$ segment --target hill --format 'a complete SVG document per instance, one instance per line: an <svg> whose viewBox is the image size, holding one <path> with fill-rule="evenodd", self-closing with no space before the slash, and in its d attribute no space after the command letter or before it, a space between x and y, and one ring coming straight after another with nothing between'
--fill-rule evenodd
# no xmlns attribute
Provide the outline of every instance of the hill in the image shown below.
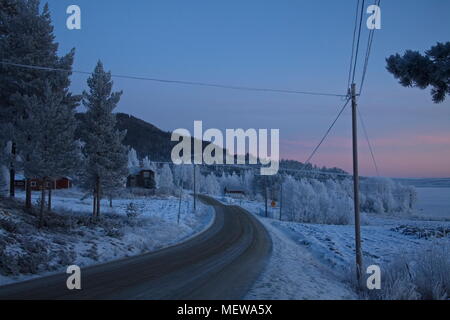
<svg viewBox="0 0 450 320"><path fill-rule="evenodd" d="M135 149L140 159L147 156L153 161L171 162L171 151L176 142L171 142L171 132L164 131L149 123L143 120L127 114L121 113L116 113L117 127L120 131L124 130L128 131L124 140L124 144ZM299 170L319 170L327 172L340 173L347 173L343 170L338 168L332 168L318 167L311 164L304 165L303 163L293 160L283 160L279 163L281 168ZM84 117L84 113L78 113L76 116L78 121L83 122ZM76 137L82 139L80 131L79 129ZM203 142L203 148L210 143L208 142Z"/></svg>
<svg viewBox="0 0 450 320"><path fill-rule="evenodd" d="M160 129L153 125L145 121L128 114L120 113L116 113L117 128L122 131L126 129L127 133L124 140L124 144L133 148L136 150L140 158L147 156L153 161L170 161L170 156L172 148L178 142L171 142L171 133ZM84 119L84 113L78 113L76 116L77 120L82 123ZM77 131L77 138L81 138L81 132Z"/></svg>

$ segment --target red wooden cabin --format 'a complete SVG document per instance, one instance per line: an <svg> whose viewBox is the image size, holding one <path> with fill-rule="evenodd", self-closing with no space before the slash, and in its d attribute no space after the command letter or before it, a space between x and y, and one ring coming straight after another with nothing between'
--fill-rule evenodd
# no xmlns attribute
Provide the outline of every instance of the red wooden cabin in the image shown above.
<svg viewBox="0 0 450 320"><path fill-rule="evenodd" d="M72 180L68 177L63 177L47 182L46 183L46 189L50 188L54 190L64 189L68 189L72 188ZM31 179L30 182L31 190L36 191L41 190L41 186L43 185L43 181L40 179ZM15 187L21 189L25 190L26 182L25 184L25 179L22 175L17 175L15 181Z"/></svg>

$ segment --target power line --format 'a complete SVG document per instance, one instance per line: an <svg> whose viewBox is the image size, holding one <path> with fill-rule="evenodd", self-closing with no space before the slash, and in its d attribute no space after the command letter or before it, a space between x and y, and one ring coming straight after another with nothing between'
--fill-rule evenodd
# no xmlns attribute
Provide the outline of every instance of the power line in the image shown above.
<svg viewBox="0 0 450 320"><path fill-rule="evenodd" d="M366 128L361 112L360 113L359 108L357 108L359 119L360 117L360 122L361 122L365 137L370 151L371 156L377 176L379 177L380 176L377 163L375 158L371 142L370 141Z"/></svg>
<svg viewBox="0 0 450 320"><path fill-rule="evenodd" d="M119 78L136 80L175 84L188 85L195 86L212 87L226 89L247 91L268 92L276 93L297 94L319 96L342 97L347 97L343 94L329 93L306 91L302 91L283 89L263 88L228 85L219 84L215 83L199 82L155 78L115 74L111 74L112 77ZM84 74L88 75L92 74L91 72L76 70L71 70L39 66L30 65L14 63L4 61L0 61L0 64L31 69L46 71L56 71L60 72Z"/></svg>
<svg viewBox="0 0 450 320"><path fill-rule="evenodd" d="M365 80L368 67L369 60L371 52L373 40L375 32L375 29L371 29L369 33L368 41L367 44L365 60L364 64L362 77L360 86L359 95L361 95ZM379 7L381 0L375 0L374 4L375 4ZM379 14L379 12L376 13Z"/></svg>
<svg viewBox="0 0 450 320"><path fill-rule="evenodd" d="M350 63L349 71L348 75L348 79L347 90L350 86L350 84L352 72L353 63L355 48L356 33L357 29L358 21L358 16L360 0L357 1L355 16L355 20L353 33L352 46L351 56Z"/></svg>
<svg viewBox="0 0 450 320"><path fill-rule="evenodd" d="M347 100L341 109L337 116L331 124L318 144L314 149L310 155L305 162L305 166L308 164L315 154L319 148L325 140L337 121L339 119L346 107L350 101L350 99L347 99Z"/></svg>
<svg viewBox="0 0 450 320"><path fill-rule="evenodd" d="M375 30L376 29L371 29L369 33L366 50L366 52L363 70L360 87L359 94L360 96L362 91L364 84L368 68L369 60L371 52ZM359 118L362 125L363 130L369 149L371 156L377 175L380 176L377 163L375 158L373 149L366 128L364 120L359 108L357 108ZM379 7L381 0L375 0L373 3Z"/></svg>
<svg viewBox="0 0 450 320"><path fill-rule="evenodd" d="M352 82L353 84L355 77L357 64L359 51L360 38L361 36L362 23L364 11L365 0L362 0L361 10L360 14L359 27L357 41L356 50L353 69Z"/></svg>

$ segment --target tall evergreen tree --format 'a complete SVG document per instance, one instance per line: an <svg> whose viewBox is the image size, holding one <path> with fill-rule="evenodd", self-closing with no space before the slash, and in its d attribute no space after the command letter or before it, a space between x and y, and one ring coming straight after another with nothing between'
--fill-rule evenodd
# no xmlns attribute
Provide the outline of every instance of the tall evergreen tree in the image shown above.
<svg viewBox="0 0 450 320"><path fill-rule="evenodd" d="M109 189L123 186L128 172L127 167L127 148L122 144L126 131L119 132L116 128L116 120L113 111L119 102L122 92L112 92L113 83L111 79L111 74L104 71L103 64L99 61L93 73L87 82L89 87L89 92L83 92L83 103L87 109L86 115L82 130L85 143L84 150L86 158L86 166L83 175L83 185L85 189L93 191L93 217L99 217L100 213L100 200L102 196L102 192Z"/></svg>
<svg viewBox="0 0 450 320"><path fill-rule="evenodd" d="M54 92L49 82L46 82L44 90L44 95L39 97L34 96L24 98L25 105L29 111L27 117L20 120L18 127L22 133L19 137L25 141L17 140L22 147L22 151L28 155L28 159L24 163L24 172L26 177L37 178L42 181L41 192L40 225L44 222L43 218L45 199L45 191L47 184L49 190L48 209L51 209L51 186L54 180L62 176L70 174L74 171L77 164L78 156L78 150L74 135L76 127L75 110L71 107L64 104L64 91ZM31 136L31 143L29 140Z"/></svg>
<svg viewBox="0 0 450 320"><path fill-rule="evenodd" d="M40 0L2 0L1 4L0 17L0 61L11 63L71 70L74 56L74 49L62 57L57 56L58 45L55 41L48 5L45 5L41 13L39 8ZM75 108L81 98L77 96L73 96L69 91L71 72L64 72L40 70L9 65L0 63L0 124L3 126L10 125L6 139L12 141L11 160L16 159L15 155L18 151L26 162L32 155L23 154L22 145L17 145L17 140L32 142L33 137L21 138L22 132L16 129L20 121L28 116L30 112L27 101L28 97L45 97L47 88L46 82L50 83L51 91L56 92L63 92L62 104ZM15 164L12 160L10 166L11 196L14 196ZM28 187L26 206L31 206L31 194Z"/></svg>

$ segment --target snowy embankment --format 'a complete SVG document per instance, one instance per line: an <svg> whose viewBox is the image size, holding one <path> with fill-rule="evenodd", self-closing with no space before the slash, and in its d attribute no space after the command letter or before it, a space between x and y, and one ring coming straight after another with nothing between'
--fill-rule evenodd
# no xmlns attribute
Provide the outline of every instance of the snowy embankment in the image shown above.
<svg viewBox="0 0 450 320"><path fill-rule="evenodd" d="M16 203L9 200L0 203L0 285L58 272L65 272L66 267L73 264L83 267L136 255L170 246L183 241L206 229L214 220L214 209L198 203L197 213L193 213L193 204L191 196L185 195L181 203L180 219L178 224L179 198L171 197L131 197L114 200L111 209L107 200L102 203L102 219L94 223L91 218L92 198L82 199L82 194L76 190L56 191L52 200L54 214L46 214L46 226L40 230L36 228L37 217L23 212L21 203ZM18 199L24 198L24 194L19 194Z"/></svg>
<svg viewBox="0 0 450 320"><path fill-rule="evenodd" d="M264 218L264 204L259 202L221 197L220 200L226 203L239 205L257 216L270 233L274 247L272 256L266 269L247 296L250 299L346 299L358 298L352 288L352 270L354 263L354 225L333 225L279 221L279 208L269 208L269 218ZM450 221L427 221L422 217L407 215L393 216L374 214L363 214L362 243L365 265L375 264L380 265L382 272L390 272L391 265L396 263L401 259L412 265L421 263L418 252L426 253L435 248L448 247L450 243ZM396 293L389 292L389 296L384 298L395 298ZM399 298L410 298L410 296L399 295ZM406 282L413 283L410 278Z"/></svg>

